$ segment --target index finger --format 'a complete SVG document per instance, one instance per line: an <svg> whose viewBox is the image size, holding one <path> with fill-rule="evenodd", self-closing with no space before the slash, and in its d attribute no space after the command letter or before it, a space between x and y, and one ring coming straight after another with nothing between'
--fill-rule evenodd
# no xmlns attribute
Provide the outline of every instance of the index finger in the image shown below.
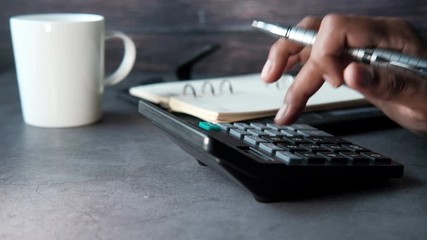
<svg viewBox="0 0 427 240"><path fill-rule="evenodd" d="M279 79L285 70L285 69L289 68L289 64L295 64L295 61L289 62L289 58L298 54L305 48L302 45L286 39L281 37L277 42L273 44L269 52L268 58L265 64L261 74L262 79L267 82L273 82ZM302 28L313 29L317 30L320 25L321 19L316 17L309 16L300 21L297 26Z"/></svg>

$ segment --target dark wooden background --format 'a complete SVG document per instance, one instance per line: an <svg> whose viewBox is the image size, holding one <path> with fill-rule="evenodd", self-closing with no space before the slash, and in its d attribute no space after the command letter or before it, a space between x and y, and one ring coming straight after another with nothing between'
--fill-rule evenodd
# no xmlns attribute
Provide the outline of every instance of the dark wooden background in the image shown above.
<svg viewBox="0 0 427 240"><path fill-rule="evenodd" d="M196 65L194 71L195 75L203 75L216 76L260 71L265 60L268 50L274 39L253 30L250 26L253 19L265 20L287 24L294 24L307 15L321 16L331 12L404 17L411 22L421 31L422 35L427 35L427 0L267 0L119 0L69 0L65 1L55 0L0 0L0 72L13 68L13 55L11 45L9 26L9 18L14 15L32 13L57 12L74 12L95 13L104 15L107 20L107 29L125 31L136 41L138 49L137 62L133 72L171 72L186 58L209 44L221 44L219 49ZM113 42L108 44L107 59L107 68L113 68L121 56L120 45Z"/></svg>

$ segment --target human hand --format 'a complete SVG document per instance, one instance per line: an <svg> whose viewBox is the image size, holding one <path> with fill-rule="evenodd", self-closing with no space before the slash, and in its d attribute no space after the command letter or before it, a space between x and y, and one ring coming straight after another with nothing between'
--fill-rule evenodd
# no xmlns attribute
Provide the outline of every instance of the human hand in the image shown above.
<svg viewBox="0 0 427 240"><path fill-rule="evenodd" d="M261 75L265 82L274 82L286 71L291 69L300 63L304 64L285 96L284 104L277 114L275 120L279 124L290 124L296 121L303 111L308 99L320 88L325 81L335 87L339 87L343 84L358 91L365 96L367 100L379 108L388 116L402 126L415 132L427 133L427 79L422 79L409 77L353 61L343 56L344 48L383 48L401 52L405 54L423 57L427 57L427 52L420 37L409 23L401 19L393 18L353 16L333 14L329 14L323 18L306 17L296 26L319 31L316 40L312 47L303 46L285 39L280 39L271 47L268 58Z"/></svg>

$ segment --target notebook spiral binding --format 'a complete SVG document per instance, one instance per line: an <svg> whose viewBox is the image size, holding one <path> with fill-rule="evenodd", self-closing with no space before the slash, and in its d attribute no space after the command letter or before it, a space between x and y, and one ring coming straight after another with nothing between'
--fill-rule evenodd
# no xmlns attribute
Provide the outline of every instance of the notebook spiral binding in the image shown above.
<svg viewBox="0 0 427 240"><path fill-rule="evenodd" d="M220 94L225 92L223 91L228 91L228 93L233 94L234 92L233 86L230 80L228 79L223 79L220 83L218 92L215 91L215 88L213 84L209 81L205 81L202 85L201 90L201 94L205 96L205 92L209 90L211 95L214 96ZM186 83L183 88L182 95L189 95L191 94L194 98L198 98L197 92L194 86L190 83ZM280 80L275 82L276 89L280 90L284 88L294 79L293 76L291 76L287 75L284 81L286 82L280 81Z"/></svg>
<svg viewBox="0 0 427 240"><path fill-rule="evenodd" d="M232 94L233 94L233 87L229 79L225 79L223 80L222 80L219 86L219 93L223 93L224 92L224 88L228 87L228 92ZM195 98L197 97L197 92L194 87L194 86L189 83L188 83L184 85L183 90L183 95L188 95L188 91L191 91L192 96ZM203 83L201 93L204 94L205 94L207 88L209 87L210 93L214 96L216 95L214 86L213 85L210 81L207 81Z"/></svg>

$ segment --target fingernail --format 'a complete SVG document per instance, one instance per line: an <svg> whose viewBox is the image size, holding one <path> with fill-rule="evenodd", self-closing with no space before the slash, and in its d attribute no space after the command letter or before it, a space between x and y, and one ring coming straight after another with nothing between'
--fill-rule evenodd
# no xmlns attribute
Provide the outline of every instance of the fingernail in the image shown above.
<svg viewBox="0 0 427 240"><path fill-rule="evenodd" d="M284 116L286 113L287 108L287 104L284 104L284 106L283 104L277 113L274 120L277 121L281 120Z"/></svg>
<svg viewBox="0 0 427 240"><path fill-rule="evenodd" d="M273 64L272 65L272 61L268 59L265 64L262 70L261 74L261 78L264 79L265 79L266 75L267 76L271 69Z"/></svg>

